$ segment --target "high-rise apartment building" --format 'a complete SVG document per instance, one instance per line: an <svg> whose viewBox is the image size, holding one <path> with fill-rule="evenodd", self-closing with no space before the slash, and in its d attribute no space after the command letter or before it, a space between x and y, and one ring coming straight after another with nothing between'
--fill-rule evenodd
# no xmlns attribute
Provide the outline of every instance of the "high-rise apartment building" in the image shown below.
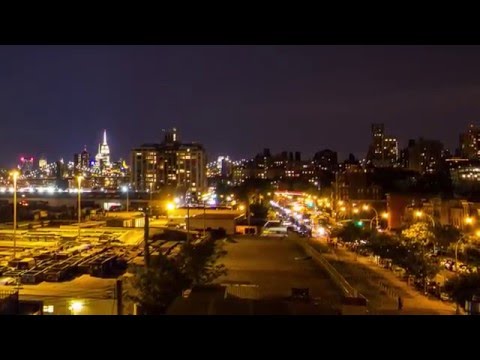
<svg viewBox="0 0 480 360"><path fill-rule="evenodd" d="M470 124L468 128L467 132L460 134L459 140L460 144L460 155L465 158L470 159L480 159L480 127L476 126L477 125Z"/></svg>
<svg viewBox="0 0 480 360"><path fill-rule="evenodd" d="M396 165L399 156L398 147L398 142L396 138L391 136L386 136L384 129L384 124L372 124L371 128L372 138L372 142L369 148L367 155L367 163L371 164L378 167L390 167Z"/></svg>
<svg viewBox="0 0 480 360"><path fill-rule="evenodd" d="M325 149L316 153L315 154L313 158L314 163L320 170L333 172L337 170L338 166L338 157L337 152L335 152L329 149Z"/></svg>
<svg viewBox="0 0 480 360"><path fill-rule="evenodd" d="M428 140L421 138L417 140L409 140L409 145L405 151L405 161L407 169L416 171L422 174L429 173L434 173L439 171L442 169L445 153L443 144L439 141L435 140Z"/></svg>
<svg viewBox="0 0 480 360"><path fill-rule="evenodd" d="M185 191L195 192L204 190L206 186L206 152L202 145L195 143L180 143L176 130L176 129L166 132L165 137L163 142L159 144L146 144L132 150L132 159L131 181L134 188L139 191L156 190L163 186L173 186L177 188L181 188Z"/></svg>

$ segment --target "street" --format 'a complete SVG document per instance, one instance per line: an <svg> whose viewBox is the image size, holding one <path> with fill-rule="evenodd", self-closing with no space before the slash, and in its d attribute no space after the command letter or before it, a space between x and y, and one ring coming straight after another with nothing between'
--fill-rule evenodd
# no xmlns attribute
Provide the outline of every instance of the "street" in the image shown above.
<svg viewBox="0 0 480 360"><path fill-rule="evenodd" d="M347 281L369 300L369 310L371 314L375 314L384 315L388 314L397 315L407 314L412 315L451 315L455 314L455 309L453 305L436 299L429 298L421 294L412 287L408 286L407 283L398 278L392 271L385 269L375 264L366 257L354 254L342 248L331 249L327 248L326 242L319 239L312 239L312 243L316 243L316 249L324 248L326 252L322 253L328 261L342 274ZM398 310L398 296L401 297L404 305L402 310Z"/></svg>
<svg viewBox="0 0 480 360"><path fill-rule="evenodd" d="M291 296L291 288L309 288L311 297L320 302L336 308L340 305L341 295L330 281L327 275L310 259L306 257L303 251L291 238L248 237L240 236L234 238L234 242L225 241L224 248L228 253L220 262L226 265L229 273L216 282L223 283L238 283L258 285L260 297L264 299L285 298Z"/></svg>

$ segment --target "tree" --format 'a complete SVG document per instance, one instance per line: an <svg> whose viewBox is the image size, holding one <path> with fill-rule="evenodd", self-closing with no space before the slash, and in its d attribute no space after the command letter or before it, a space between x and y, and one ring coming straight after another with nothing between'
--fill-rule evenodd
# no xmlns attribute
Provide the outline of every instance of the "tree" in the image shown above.
<svg viewBox="0 0 480 360"><path fill-rule="evenodd" d="M212 239L211 238L196 244L189 242L184 244L177 260L181 271L190 282L193 285L201 285L210 283L219 277L226 274L226 269L224 265L218 263L220 258L226 255L226 251L216 245L218 244Z"/></svg>
<svg viewBox="0 0 480 360"><path fill-rule="evenodd" d="M151 259L149 267L143 268L133 281L133 286L136 291L136 295L132 296L133 300L141 305L145 314L163 314L173 300L180 295L184 289L188 288L190 281L180 270L176 262L164 255L160 254L159 256Z"/></svg>
<svg viewBox="0 0 480 360"><path fill-rule="evenodd" d="M226 269L224 265L218 263L219 259L227 253L218 246L213 238L209 238L198 243L192 242L185 242L182 246L180 252L177 257L168 257L162 254L155 257L151 257L149 266L142 269L133 281L133 287L137 293L130 297L142 306L146 314L160 314L164 313L173 300L177 297L181 295L183 291L194 285L208 284L220 276L226 274Z"/></svg>
<svg viewBox="0 0 480 360"><path fill-rule="evenodd" d="M397 238L384 234L376 233L372 233L368 242L365 247L375 254L383 258L388 258L392 260L397 265L406 255L406 249Z"/></svg>
<svg viewBox="0 0 480 360"><path fill-rule="evenodd" d="M348 222L345 226L338 228L334 229L332 233L332 237L336 237L340 238L345 242L353 242L367 236L366 230L364 228L364 224L359 225L359 224L352 222Z"/></svg>
<svg viewBox="0 0 480 360"><path fill-rule="evenodd" d="M461 232L457 228L450 226L441 226L435 228L435 233L436 243L439 247L443 249L447 249L453 244L457 242L461 235Z"/></svg>
<svg viewBox="0 0 480 360"><path fill-rule="evenodd" d="M430 229L429 223L421 222L417 222L412 225L408 228L402 231L402 236L406 239L408 243L415 244L417 243L426 246L433 243L434 237L434 233Z"/></svg>
<svg viewBox="0 0 480 360"><path fill-rule="evenodd" d="M445 291L459 304L464 304L466 300L471 300L473 295L480 295L480 274L476 273L474 274L464 274L449 279L445 284Z"/></svg>
<svg viewBox="0 0 480 360"><path fill-rule="evenodd" d="M433 260L425 256L424 247L420 242L403 242L399 239L385 234L372 234L366 246L371 251L375 254L383 258L388 258L392 260L392 263L405 269L408 274L422 278L426 281L427 278L432 278L438 273L439 268Z"/></svg>
<svg viewBox="0 0 480 360"><path fill-rule="evenodd" d="M250 212L251 216L257 218L262 219L266 219L268 216L268 212L269 208L263 205L259 204L251 204L250 207Z"/></svg>
<svg viewBox="0 0 480 360"><path fill-rule="evenodd" d="M424 246L417 243L415 244L408 244L405 246L406 250L406 256L399 259L399 265L406 269L407 273L416 277L424 279L425 282L428 279L434 278L440 269L438 265L432 258L425 256Z"/></svg>

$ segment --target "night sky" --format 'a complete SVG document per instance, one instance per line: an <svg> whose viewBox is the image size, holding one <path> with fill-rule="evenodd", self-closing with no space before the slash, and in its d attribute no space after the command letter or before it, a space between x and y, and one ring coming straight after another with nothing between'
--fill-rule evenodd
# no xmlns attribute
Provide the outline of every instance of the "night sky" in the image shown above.
<svg viewBox="0 0 480 360"><path fill-rule="evenodd" d="M108 131L110 148L114 159L127 157L131 148L146 142L156 142L162 140L162 129L177 127L183 141L198 141L206 146L209 156L228 154L235 158L251 156L269 146L273 152L300 150L307 156L327 147L337 150L342 159L350 152L363 157L370 141L370 122L384 122L387 134L396 135L403 147L409 138L420 136L442 140L451 150L458 145L458 134L471 122L480 122L480 46L98 46L92 46L0 46L0 116L2 128L0 134L0 166L14 166L20 155L46 155L50 162L62 157L69 161L85 146L94 154L104 128Z"/></svg>

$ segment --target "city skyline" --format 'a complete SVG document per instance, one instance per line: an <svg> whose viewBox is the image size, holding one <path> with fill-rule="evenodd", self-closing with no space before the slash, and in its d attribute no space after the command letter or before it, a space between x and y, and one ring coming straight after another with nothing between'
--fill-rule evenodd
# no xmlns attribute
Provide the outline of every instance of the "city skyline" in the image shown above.
<svg viewBox="0 0 480 360"><path fill-rule="evenodd" d="M476 102L480 91L477 85L480 75L476 65L480 59L480 47L473 46L16 46L1 46L0 74L3 79L3 94L0 98L0 114L5 128L0 137L4 148L0 156L1 166L12 166L20 154L45 154L49 159L68 158L86 145L92 153L96 147L97 132L108 128L113 155L126 159L131 148L143 142L156 142L162 137L162 129L177 127L185 140L204 144L209 156L228 154L235 158L247 157L268 146L272 151L297 150L308 156L324 148L332 148L344 159L350 152L363 157L367 151L370 123L383 123L404 147L409 138L423 137L442 141L451 150L458 146L458 133L480 118L480 108Z"/></svg>

